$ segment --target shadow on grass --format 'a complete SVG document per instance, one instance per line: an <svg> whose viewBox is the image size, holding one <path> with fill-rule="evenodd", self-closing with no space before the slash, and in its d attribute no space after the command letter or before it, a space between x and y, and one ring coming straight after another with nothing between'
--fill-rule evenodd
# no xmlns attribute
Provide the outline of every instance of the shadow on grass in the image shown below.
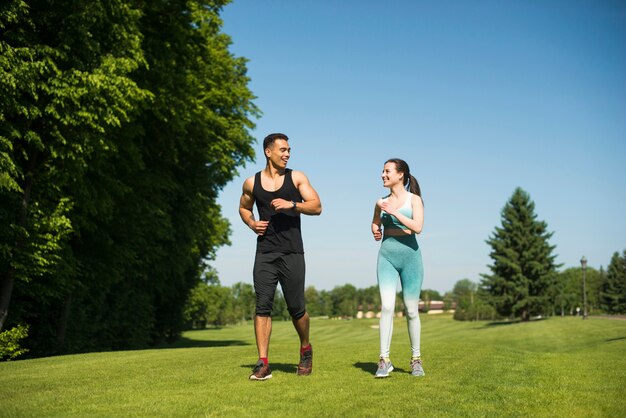
<svg viewBox="0 0 626 418"><path fill-rule="evenodd" d="M239 340L197 340L184 337L181 337L172 344L164 344L155 348L191 348L214 347L241 346L246 346L251 344L247 342Z"/></svg>
<svg viewBox="0 0 626 418"><path fill-rule="evenodd" d="M377 363L373 362L356 362L358 363L354 363L354 367L360 369L368 374L373 375L375 374L378 366ZM406 370L401 368L396 367L394 363L394 367L393 372L398 372L402 373L406 372Z"/></svg>
<svg viewBox="0 0 626 418"><path fill-rule="evenodd" d="M274 363L270 362L270 366L272 373L277 371L291 374L291 373L295 374L297 370L297 364ZM242 368L252 370L256 365L251 363L249 364L243 364L239 366Z"/></svg>
<svg viewBox="0 0 626 418"><path fill-rule="evenodd" d="M532 323L546 320L549 319L544 317L542 318L531 318L530 320L524 321L520 319L497 321L489 322L483 325L477 327L474 329L484 329L494 327L515 325L525 323Z"/></svg>
<svg viewBox="0 0 626 418"><path fill-rule="evenodd" d="M610 342L622 340L626 340L626 337L619 337L617 338L607 339L606 342Z"/></svg>

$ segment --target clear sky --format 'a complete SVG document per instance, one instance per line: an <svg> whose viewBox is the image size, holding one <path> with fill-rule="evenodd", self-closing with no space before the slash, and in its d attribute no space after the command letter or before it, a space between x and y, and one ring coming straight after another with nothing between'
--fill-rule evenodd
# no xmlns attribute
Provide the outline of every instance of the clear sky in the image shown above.
<svg viewBox="0 0 626 418"><path fill-rule="evenodd" d="M487 239L500 223L500 211L518 185L528 192L535 203L538 219L547 222L562 269L578 265L584 254L593 268L606 267L613 252L626 249L626 3L619 1L520 1L478 0L474 1L236 0L223 10L224 31L233 38L232 53L248 58L250 87L263 114L255 129L257 161L239 169L240 175L224 189L218 201L232 225L231 246L221 248L212 264L217 269L222 285L250 282L256 242L254 234L240 220L237 208L243 180L266 165L260 143L269 132L286 132L293 151L288 167L305 172L322 199L323 213L320 217L302 217L307 267L307 284L326 290L348 283L362 289L376 284L375 266L379 244L372 239L370 225L375 201L386 193L379 176L385 160L395 156L406 160L420 183L425 204L425 226L418 238L425 263L424 288L447 292L463 277L478 282L490 263Z"/></svg>

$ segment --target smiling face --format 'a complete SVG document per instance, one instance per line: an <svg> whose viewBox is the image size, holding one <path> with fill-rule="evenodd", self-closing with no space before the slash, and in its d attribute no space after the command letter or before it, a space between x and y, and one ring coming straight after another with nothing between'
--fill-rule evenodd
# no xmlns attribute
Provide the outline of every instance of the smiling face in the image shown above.
<svg viewBox="0 0 626 418"><path fill-rule="evenodd" d="M381 176L383 183L383 187L391 187L398 183L403 184L404 178L404 174L397 171L396 163L391 162L387 162L384 166Z"/></svg>
<svg viewBox="0 0 626 418"><path fill-rule="evenodd" d="M290 157L290 153L291 149L289 146L288 141L283 139L276 139L269 147L265 149L265 153L266 157L271 164L275 167L284 169L285 168Z"/></svg>

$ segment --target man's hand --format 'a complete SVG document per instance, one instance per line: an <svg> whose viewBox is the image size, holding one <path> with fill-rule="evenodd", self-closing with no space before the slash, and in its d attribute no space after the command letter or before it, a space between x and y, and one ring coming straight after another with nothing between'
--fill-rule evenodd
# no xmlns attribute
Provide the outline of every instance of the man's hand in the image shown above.
<svg viewBox="0 0 626 418"><path fill-rule="evenodd" d="M284 200L286 199L276 198L278 199L274 199L270 202L271 208L277 212L280 211L288 210L293 208L293 204L292 201Z"/></svg>
<svg viewBox="0 0 626 418"><path fill-rule="evenodd" d="M260 236L264 235L266 231L269 224L269 221L252 221L249 226L256 234Z"/></svg>

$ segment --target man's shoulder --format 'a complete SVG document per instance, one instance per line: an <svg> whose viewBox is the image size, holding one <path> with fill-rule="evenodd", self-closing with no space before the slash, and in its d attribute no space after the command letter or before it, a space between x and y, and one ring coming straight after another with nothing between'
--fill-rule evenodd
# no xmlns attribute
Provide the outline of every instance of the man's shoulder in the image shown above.
<svg viewBox="0 0 626 418"><path fill-rule="evenodd" d="M243 189L246 190L252 191L254 185L255 179L258 173L255 173L255 174L245 179L243 183Z"/></svg>
<svg viewBox="0 0 626 418"><path fill-rule="evenodd" d="M307 177L302 171L292 170L290 169L291 176L294 181L302 180L306 180L307 178Z"/></svg>

